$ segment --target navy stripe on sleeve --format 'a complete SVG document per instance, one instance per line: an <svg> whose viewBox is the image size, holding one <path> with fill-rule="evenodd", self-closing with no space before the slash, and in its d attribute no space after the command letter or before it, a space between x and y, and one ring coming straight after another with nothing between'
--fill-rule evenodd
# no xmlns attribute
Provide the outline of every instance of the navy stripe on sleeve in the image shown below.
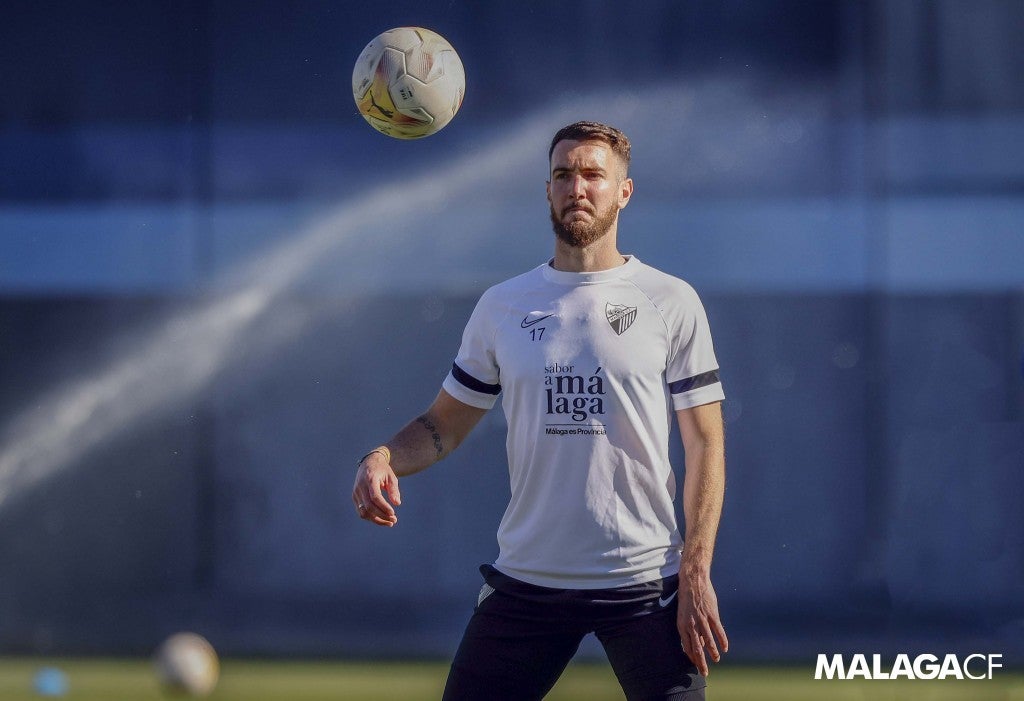
<svg viewBox="0 0 1024 701"><path fill-rule="evenodd" d="M484 394L497 395L501 392L501 386L498 384L488 384L481 381L467 373L453 362L452 371L453 377L461 384L470 389Z"/></svg>
<svg viewBox="0 0 1024 701"><path fill-rule="evenodd" d="M715 369L689 378L670 383L669 386L671 394L680 394L691 390L700 388L720 382L719 370Z"/></svg>

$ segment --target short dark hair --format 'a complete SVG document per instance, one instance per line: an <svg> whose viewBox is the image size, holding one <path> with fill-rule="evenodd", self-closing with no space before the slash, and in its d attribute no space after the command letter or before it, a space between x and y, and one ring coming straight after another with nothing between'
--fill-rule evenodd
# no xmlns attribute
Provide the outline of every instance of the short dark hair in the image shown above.
<svg viewBox="0 0 1024 701"><path fill-rule="evenodd" d="M549 149L549 164L556 144L563 140L574 140L578 141L593 140L599 140L608 144L616 155L622 160L627 172L630 163L631 151L631 144L627 136L617 128L597 122L589 121L579 121L561 128L554 136Z"/></svg>

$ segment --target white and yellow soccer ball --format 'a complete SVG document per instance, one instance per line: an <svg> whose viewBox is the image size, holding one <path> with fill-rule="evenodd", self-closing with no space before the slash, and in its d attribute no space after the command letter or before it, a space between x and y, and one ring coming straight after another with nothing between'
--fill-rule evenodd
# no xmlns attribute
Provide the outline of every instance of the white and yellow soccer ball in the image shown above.
<svg viewBox="0 0 1024 701"><path fill-rule="evenodd" d="M450 122L461 106L465 90L465 72L460 58L450 43L442 36L430 30L419 27L403 27L386 31L374 38L363 50L355 64L352 81L353 93L359 111L370 125L382 133L400 139L416 139L434 134Z"/></svg>
<svg viewBox="0 0 1024 701"><path fill-rule="evenodd" d="M212 645L200 635L189 632L181 632L171 636L162 643L155 654L154 662L158 679L162 687L169 692L194 696L205 696L211 693L217 685L220 668L218 656Z"/></svg>

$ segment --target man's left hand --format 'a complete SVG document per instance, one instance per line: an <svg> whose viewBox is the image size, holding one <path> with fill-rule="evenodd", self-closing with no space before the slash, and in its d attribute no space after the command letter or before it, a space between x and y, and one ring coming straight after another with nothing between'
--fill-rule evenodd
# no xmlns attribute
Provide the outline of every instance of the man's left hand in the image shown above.
<svg viewBox="0 0 1024 701"><path fill-rule="evenodd" d="M721 658L721 652L727 652L729 643L719 615L717 597L708 574L697 574L690 576L681 576L679 582L679 598L677 618L677 624L683 649L702 675L708 676L709 669L704 649L716 664Z"/></svg>

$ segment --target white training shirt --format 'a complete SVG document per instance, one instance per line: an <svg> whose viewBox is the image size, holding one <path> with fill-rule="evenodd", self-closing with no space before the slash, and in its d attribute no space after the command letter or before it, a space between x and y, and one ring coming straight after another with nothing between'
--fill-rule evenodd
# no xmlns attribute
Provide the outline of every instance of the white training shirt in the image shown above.
<svg viewBox="0 0 1024 701"><path fill-rule="evenodd" d="M695 291L686 283L629 257L624 265L605 271L585 273L558 272L548 263L486 290L466 326L457 358L442 387L463 403L489 410L501 393L508 424L507 449L512 496L498 530L499 556L494 566L505 574L528 583L555 588L590 589L618 587L658 579L678 572L681 542L673 505L676 483L667 452L673 411L722 400L724 396L705 311Z"/></svg>

